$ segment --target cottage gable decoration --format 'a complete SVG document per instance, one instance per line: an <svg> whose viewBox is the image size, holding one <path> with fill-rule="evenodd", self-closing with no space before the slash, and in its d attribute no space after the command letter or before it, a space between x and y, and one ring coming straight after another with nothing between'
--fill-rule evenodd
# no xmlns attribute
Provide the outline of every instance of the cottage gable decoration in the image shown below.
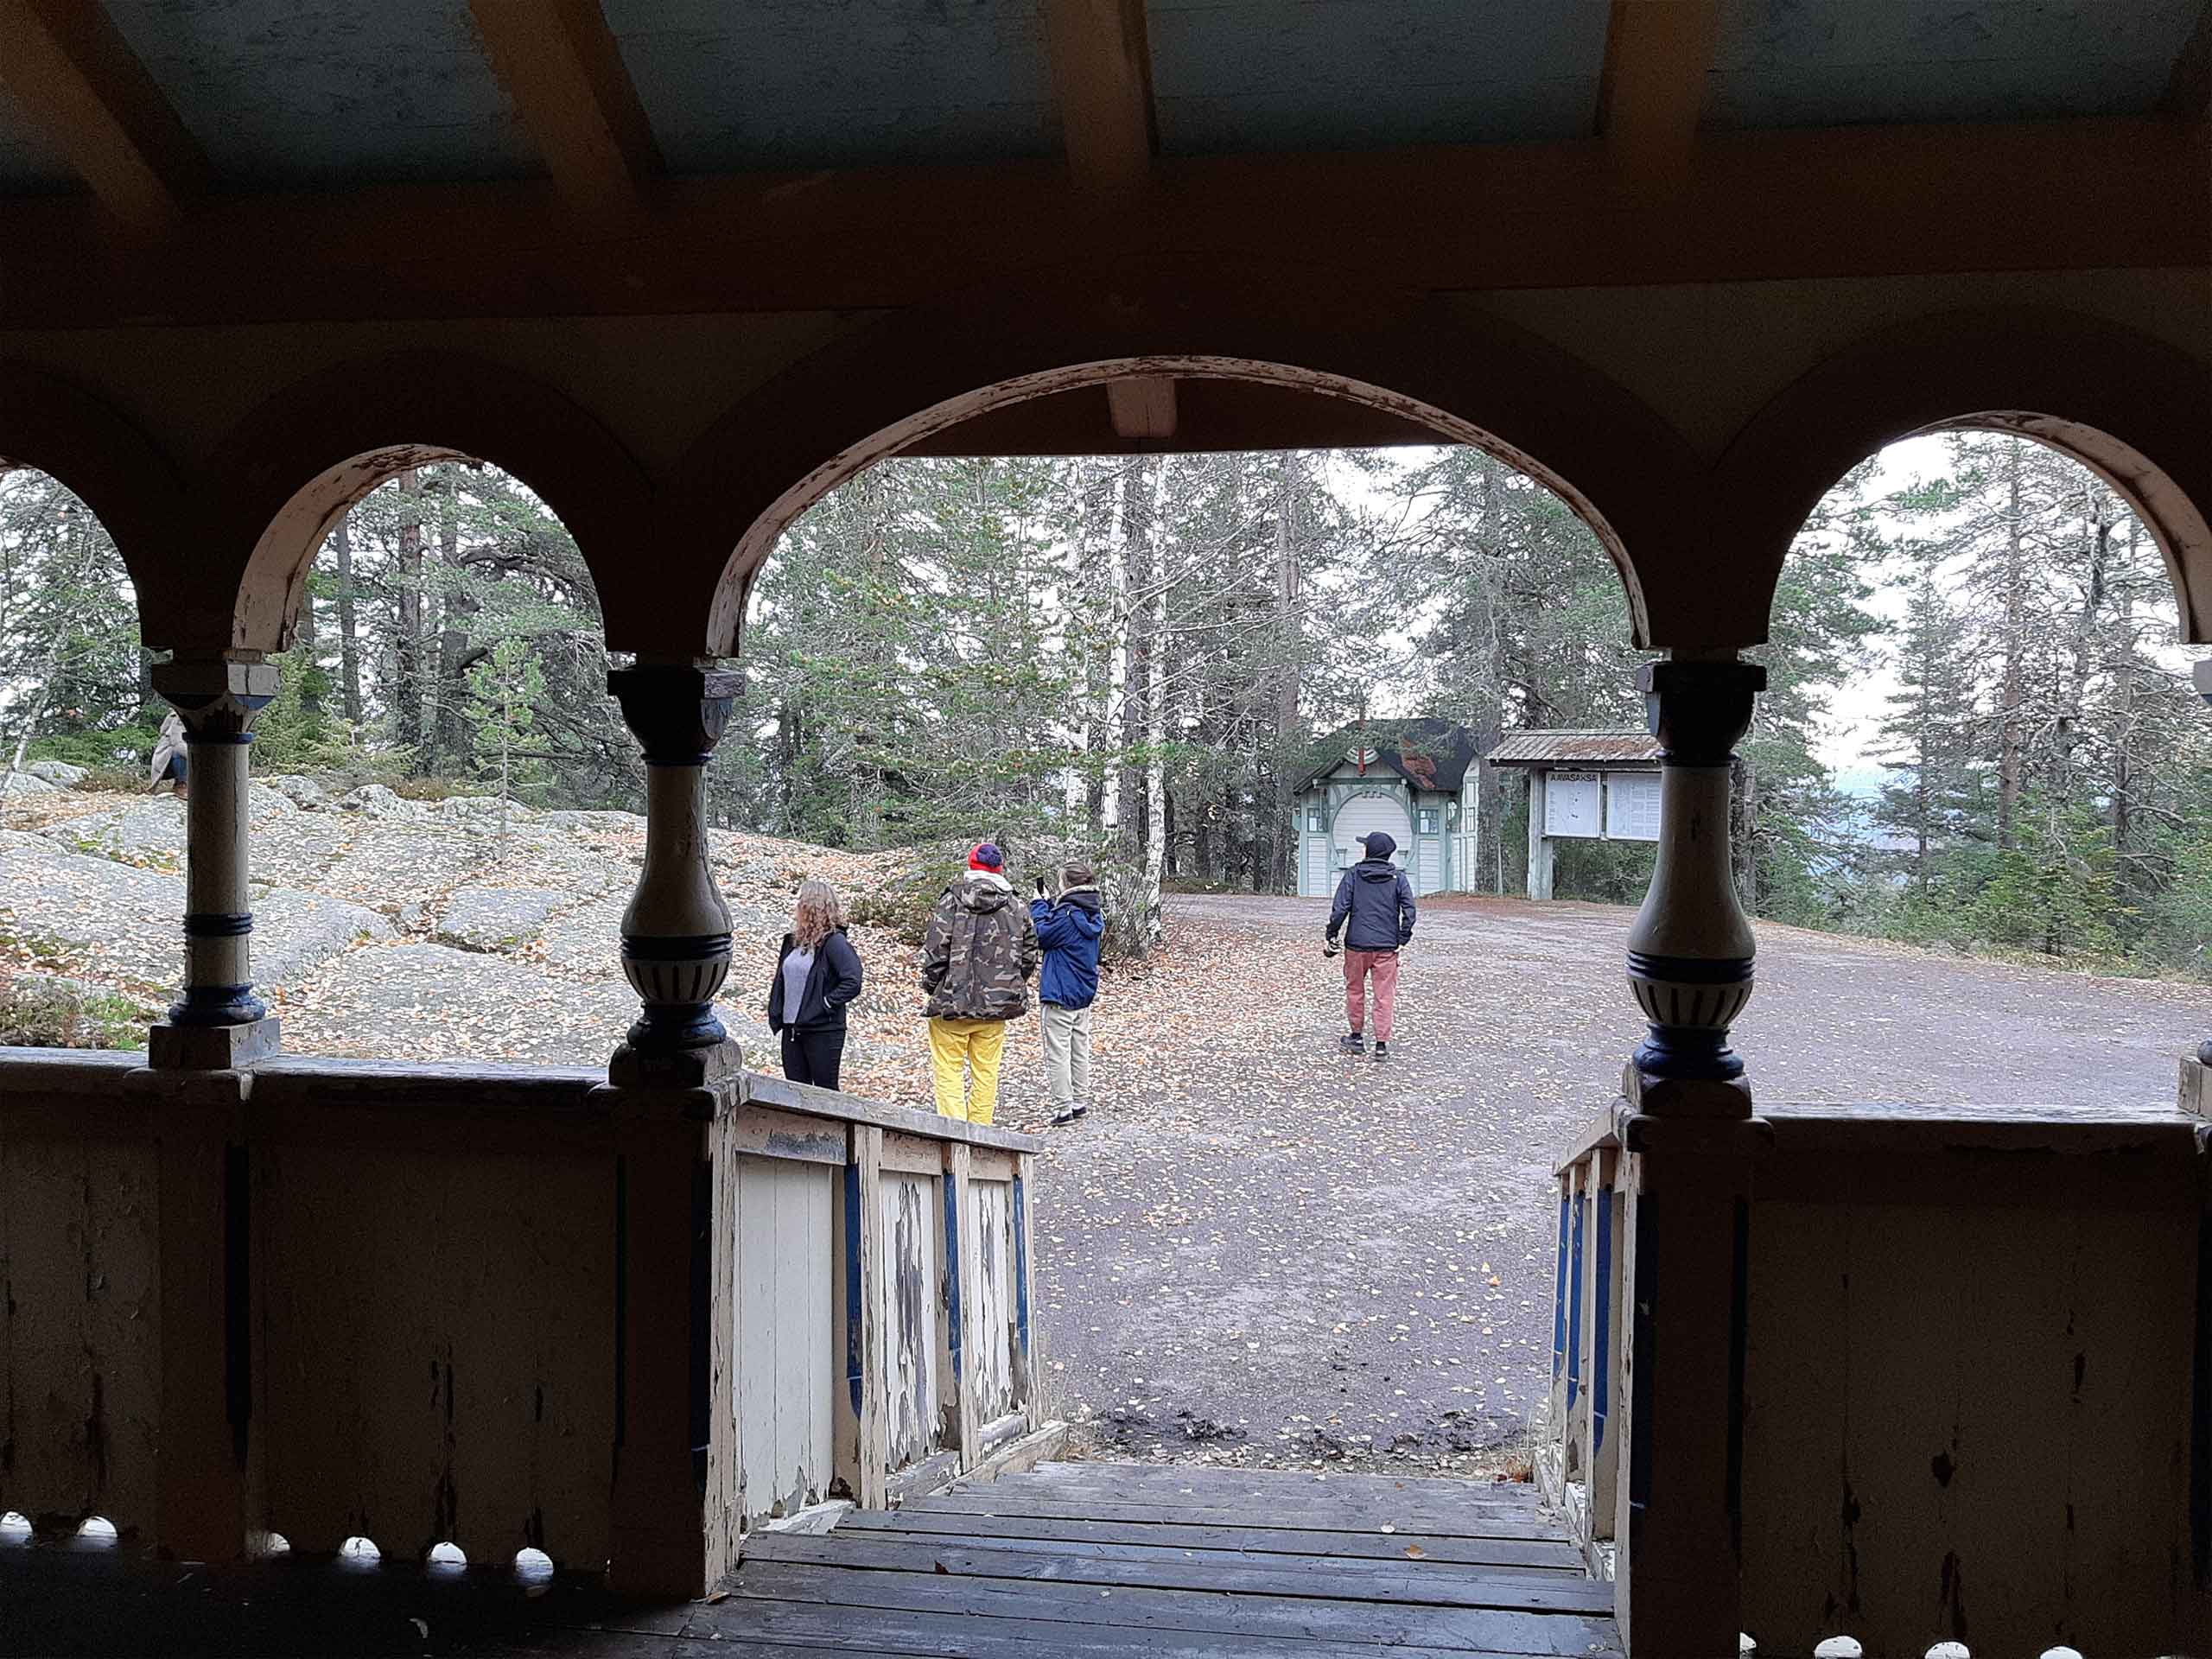
<svg viewBox="0 0 2212 1659"><path fill-rule="evenodd" d="M1399 849L1395 861L1406 869L1418 895L1471 887L1476 868L1476 790L1479 778L1478 743L1465 728L1441 719L1372 720L1328 735L1317 747L1341 757L1317 767L1298 785L1294 816L1298 893L1306 897L1330 897L1344 869L1364 855L1359 839L1377 830L1390 834Z"/></svg>

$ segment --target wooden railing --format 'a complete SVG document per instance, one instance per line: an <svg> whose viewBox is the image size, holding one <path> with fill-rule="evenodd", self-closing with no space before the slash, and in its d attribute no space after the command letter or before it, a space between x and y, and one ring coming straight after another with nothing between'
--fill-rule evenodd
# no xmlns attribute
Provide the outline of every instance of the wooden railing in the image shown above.
<svg viewBox="0 0 2212 1659"><path fill-rule="evenodd" d="M101 1516L130 1541L206 1560L276 1546L326 1553L359 1539L409 1558L450 1544L473 1562L505 1562L526 1547L634 1588L696 1592L734 1560L750 1530L841 1497L874 1503L974 1467L1036 1422L1028 1309L1028 1139L746 1073L712 1090L612 1090L596 1071L279 1059L248 1073L154 1073L131 1056L15 1049L0 1056L0 1508L56 1529Z"/></svg>
<svg viewBox="0 0 2212 1659"><path fill-rule="evenodd" d="M2202 1122L2177 1112L1880 1105L1768 1105L1749 1123L1663 1122L1619 1101L1561 1160L1553 1385L1537 1452L1540 1475L1600 1574L1610 1573L1631 1655L1673 1655L1681 1606L1751 1640L1758 1655L1971 1656L2204 1652L2212 1556L2212 1295ZM1737 1160L1744 1179L1694 1179L1698 1159ZM1666 1621L1637 1617L1644 1599L1671 1610ZM1676 1549L1681 1537L1720 1540L1719 1548ZM1679 1246L1702 1229L1703 1255Z"/></svg>
<svg viewBox="0 0 2212 1659"><path fill-rule="evenodd" d="M1621 1279L1623 1204L1617 1180L1620 1155L1609 1134L1559 1168L1559 1243L1554 1279L1554 1336L1546 1433L1537 1448L1537 1476L1546 1497L1560 1507L1595 1575L1613 1578L1623 1375Z"/></svg>

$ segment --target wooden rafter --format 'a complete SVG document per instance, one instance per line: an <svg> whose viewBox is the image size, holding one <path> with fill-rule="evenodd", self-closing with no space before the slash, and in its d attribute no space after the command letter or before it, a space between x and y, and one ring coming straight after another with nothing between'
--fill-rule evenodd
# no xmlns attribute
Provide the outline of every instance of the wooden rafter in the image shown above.
<svg viewBox="0 0 2212 1659"><path fill-rule="evenodd" d="M1079 189L1088 194L1109 194L1138 190L1150 180L1156 139L1149 52L1143 0L1046 0L1045 26L1069 170ZM1109 384L1105 390L1113 430L1122 439L1166 440L1173 437L1177 424L1176 389L1172 378L1146 377Z"/></svg>
<svg viewBox="0 0 2212 1659"><path fill-rule="evenodd" d="M1611 152L1624 168L1642 181L1676 185L1688 176L1718 35L1722 0L1613 0L1599 99L1599 126Z"/></svg>
<svg viewBox="0 0 2212 1659"><path fill-rule="evenodd" d="M107 207L131 226L148 230L163 229L182 217L188 201L205 189L209 169L205 156L98 0L0 0L0 78L30 118Z"/></svg>
<svg viewBox="0 0 2212 1659"><path fill-rule="evenodd" d="M593 214L620 212L636 204L641 188L661 172L661 160L645 111L597 0L471 0L471 11L495 67L556 186L572 206Z"/></svg>

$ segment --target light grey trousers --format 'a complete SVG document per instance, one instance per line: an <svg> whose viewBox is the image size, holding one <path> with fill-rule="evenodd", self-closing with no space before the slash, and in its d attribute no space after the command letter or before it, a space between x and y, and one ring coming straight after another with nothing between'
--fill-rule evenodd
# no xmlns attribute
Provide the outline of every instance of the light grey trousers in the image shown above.
<svg viewBox="0 0 2212 1659"><path fill-rule="evenodd" d="M1064 1110L1076 1104L1088 1104L1091 1029L1091 1008L1070 1009L1048 1002L1040 1004L1042 1041L1048 1087L1055 1110Z"/></svg>

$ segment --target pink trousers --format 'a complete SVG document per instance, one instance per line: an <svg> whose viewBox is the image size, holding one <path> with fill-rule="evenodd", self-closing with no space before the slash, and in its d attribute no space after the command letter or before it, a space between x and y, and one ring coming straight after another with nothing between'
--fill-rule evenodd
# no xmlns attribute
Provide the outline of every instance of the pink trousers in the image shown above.
<svg viewBox="0 0 2212 1659"><path fill-rule="evenodd" d="M1391 1036L1399 959L1397 951L1347 950L1344 956L1346 991L1346 1012L1351 1031L1359 1033L1364 1027L1366 981L1372 975L1374 1003L1373 1035L1377 1042L1387 1042Z"/></svg>

